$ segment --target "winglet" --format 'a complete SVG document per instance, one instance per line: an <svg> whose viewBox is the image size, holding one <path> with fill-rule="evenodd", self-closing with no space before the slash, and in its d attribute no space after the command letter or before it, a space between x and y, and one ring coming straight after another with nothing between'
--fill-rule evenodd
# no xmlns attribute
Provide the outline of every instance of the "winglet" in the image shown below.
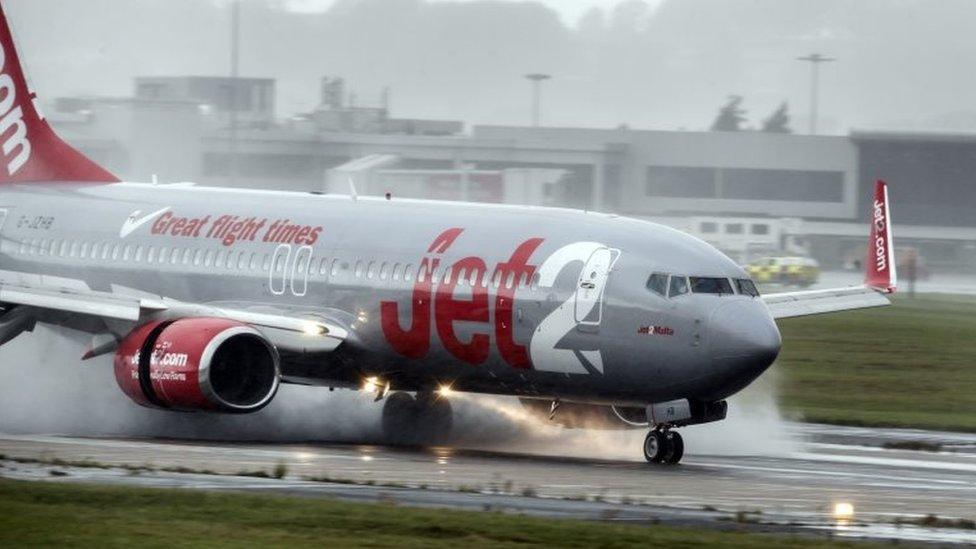
<svg viewBox="0 0 976 549"><path fill-rule="evenodd" d="M36 108L36 98L28 86L6 17L0 7L0 183L53 182L69 181L76 182L118 182L117 178L71 147L58 136Z"/></svg>
<svg viewBox="0 0 976 549"><path fill-rule="evenodd" d="M874 289L887 293L893 293L897 285L896 261L894 251L894 247L890 208L886 183L879 179L875 185L874 199L871 208L870 222L871 222L870 236L865 266L865 284Z"/></svg>

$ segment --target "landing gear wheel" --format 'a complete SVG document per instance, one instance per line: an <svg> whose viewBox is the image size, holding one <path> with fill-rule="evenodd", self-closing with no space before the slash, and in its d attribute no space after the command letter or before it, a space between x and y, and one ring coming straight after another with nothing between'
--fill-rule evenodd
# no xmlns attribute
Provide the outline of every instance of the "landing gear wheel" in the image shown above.
<svg viewBox="0 0 976 549"><path fill-rule="evenodd" d="M654 463L672 465L679 463L683 456L684 450L683 440L680 434L670 429L664 430L656 428L649 432L645 439L643 447L645 459L650 463Z"/></svg>
<svg viewBox="0 0 976 549"><path fill-rule="evenodd" d="M409 444L413 435L417 405L414 397L408 393L402 392L395 392L387 397L383 408L381 425L384 438L394 444Z"/></svg>
<svg viewBox="0 0 976 549"><path fill-rule="evenodd" d="M416 432L422 444L442 444L448 440L453 423L453 412L452 407L448 399L442 396L431 393L418 393L416 401L418 406L418 412L416 420Z"/></svg>
<svg viewBox="0 0 976 549"><path fill-rule="evenodd" d="M667 443L667 451L663 457L662 462L666 464L673 465L678 464L683 457L684 447L683 439L679 433L675 431L668 431L665 436Z"/></svg>
<svg viewBox="0 0 976 549"><path fill-rule="evenodd" d="M453 422L453 412L450 403L446 398L430 393L418 393L416 398L406 392L396 392L387 396L382 415L382 430L385 440L392 444L419 445L442 444L448 440Z"/></svg>
<svg viewBox="0 0 976 549"><path fill-rule="evenodd" d="M657 429L653 429L646 436L643 446L644 455L646 460L651 463L662 463L667 452L668 448L667 440L665 434L661 431Z"/></svg>

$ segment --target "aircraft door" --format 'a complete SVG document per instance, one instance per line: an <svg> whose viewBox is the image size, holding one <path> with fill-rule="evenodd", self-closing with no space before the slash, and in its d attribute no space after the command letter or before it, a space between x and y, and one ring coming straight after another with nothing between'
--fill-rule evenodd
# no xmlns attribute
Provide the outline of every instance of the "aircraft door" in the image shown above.
<svg viewBox="0 0 976 549"><path fill-rule="evenodd" d="M308 286L309 271L311 267L313 251L313 247L305 245L301 247L297 250L294 262L291 283L292 294L298 297L302 297L306 295Z"/></svg>
<svg viewBox="0 0 976 549"><path fill-rule="evenodd" d="M0 207L0 251L1 253L5 247L6 249L5 242L4 237L3 237L5 225L9 213L9 209L7 208Z"/></svg>
<svg viewBox="0 0 976 549"><path fill-rule="evenodd" d="M602 320L603 304L606 287L612 267L619 255L619 251L608 248L599 248L593 252L585 263L580 275L576 291L575 308L575 319L578 326L599 326Z"/></svg>
<svg viewBox="0 0 976 549"><path fill-rule="evenodd" d="M288 268L291 258L292 246L285 244L281 244L276 248L271 261L269 269L269 283L268 288L273 295L279 296L285 293L288 275Z"/></svg>

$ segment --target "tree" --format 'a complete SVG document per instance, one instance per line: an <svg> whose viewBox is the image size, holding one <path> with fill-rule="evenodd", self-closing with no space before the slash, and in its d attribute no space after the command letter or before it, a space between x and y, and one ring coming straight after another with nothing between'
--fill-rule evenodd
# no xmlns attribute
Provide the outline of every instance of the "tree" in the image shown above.
<svg viewBox="0 0 976 549"><path fill-rule="evenodd" d="M792 129L789 127L790 119L787 102L783 102L768 118L763 121L762 131L772 133L792 133Z"/></svg>
<svg viewBox="0 0 976 549"><path fill-rule="evenodd" d="M740 124L745 121L745 110L741 108L743 97L736 95L730 95L726 104L720 109L719 113L711 127L711 131L740 131Z"/></svg>

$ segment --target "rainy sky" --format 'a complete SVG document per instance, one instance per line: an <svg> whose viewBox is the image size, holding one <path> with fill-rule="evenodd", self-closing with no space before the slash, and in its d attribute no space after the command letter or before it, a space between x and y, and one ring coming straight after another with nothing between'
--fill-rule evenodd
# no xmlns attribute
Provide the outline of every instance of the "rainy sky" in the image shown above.
<svg viewBox="0 0 976 549"><path fill-rule="evenodd" d="M344 76L359 105L378 105L382 87L391 87L393 116L459 119L472 124L527 124L530 116L530 89L524 73L549 72L554 78L543 86L542 124L561 126L706 129L729 94L743 95L749 126L756 126L783 101L789 102L794 128L804 128L809 111L810 67L795 58L815 51L838 59L821 67L821 131L843 135L852 128L976 131L976 32L976 2L965 0L655 0L434 1L422 0L243 0L241 75L278 78L278 117L309 111L318 103L318 80L323 75ZM229 74L229 18L226 0L4 0L35 87L43 99L68 95L131 96L134 75Z"/></svg>

